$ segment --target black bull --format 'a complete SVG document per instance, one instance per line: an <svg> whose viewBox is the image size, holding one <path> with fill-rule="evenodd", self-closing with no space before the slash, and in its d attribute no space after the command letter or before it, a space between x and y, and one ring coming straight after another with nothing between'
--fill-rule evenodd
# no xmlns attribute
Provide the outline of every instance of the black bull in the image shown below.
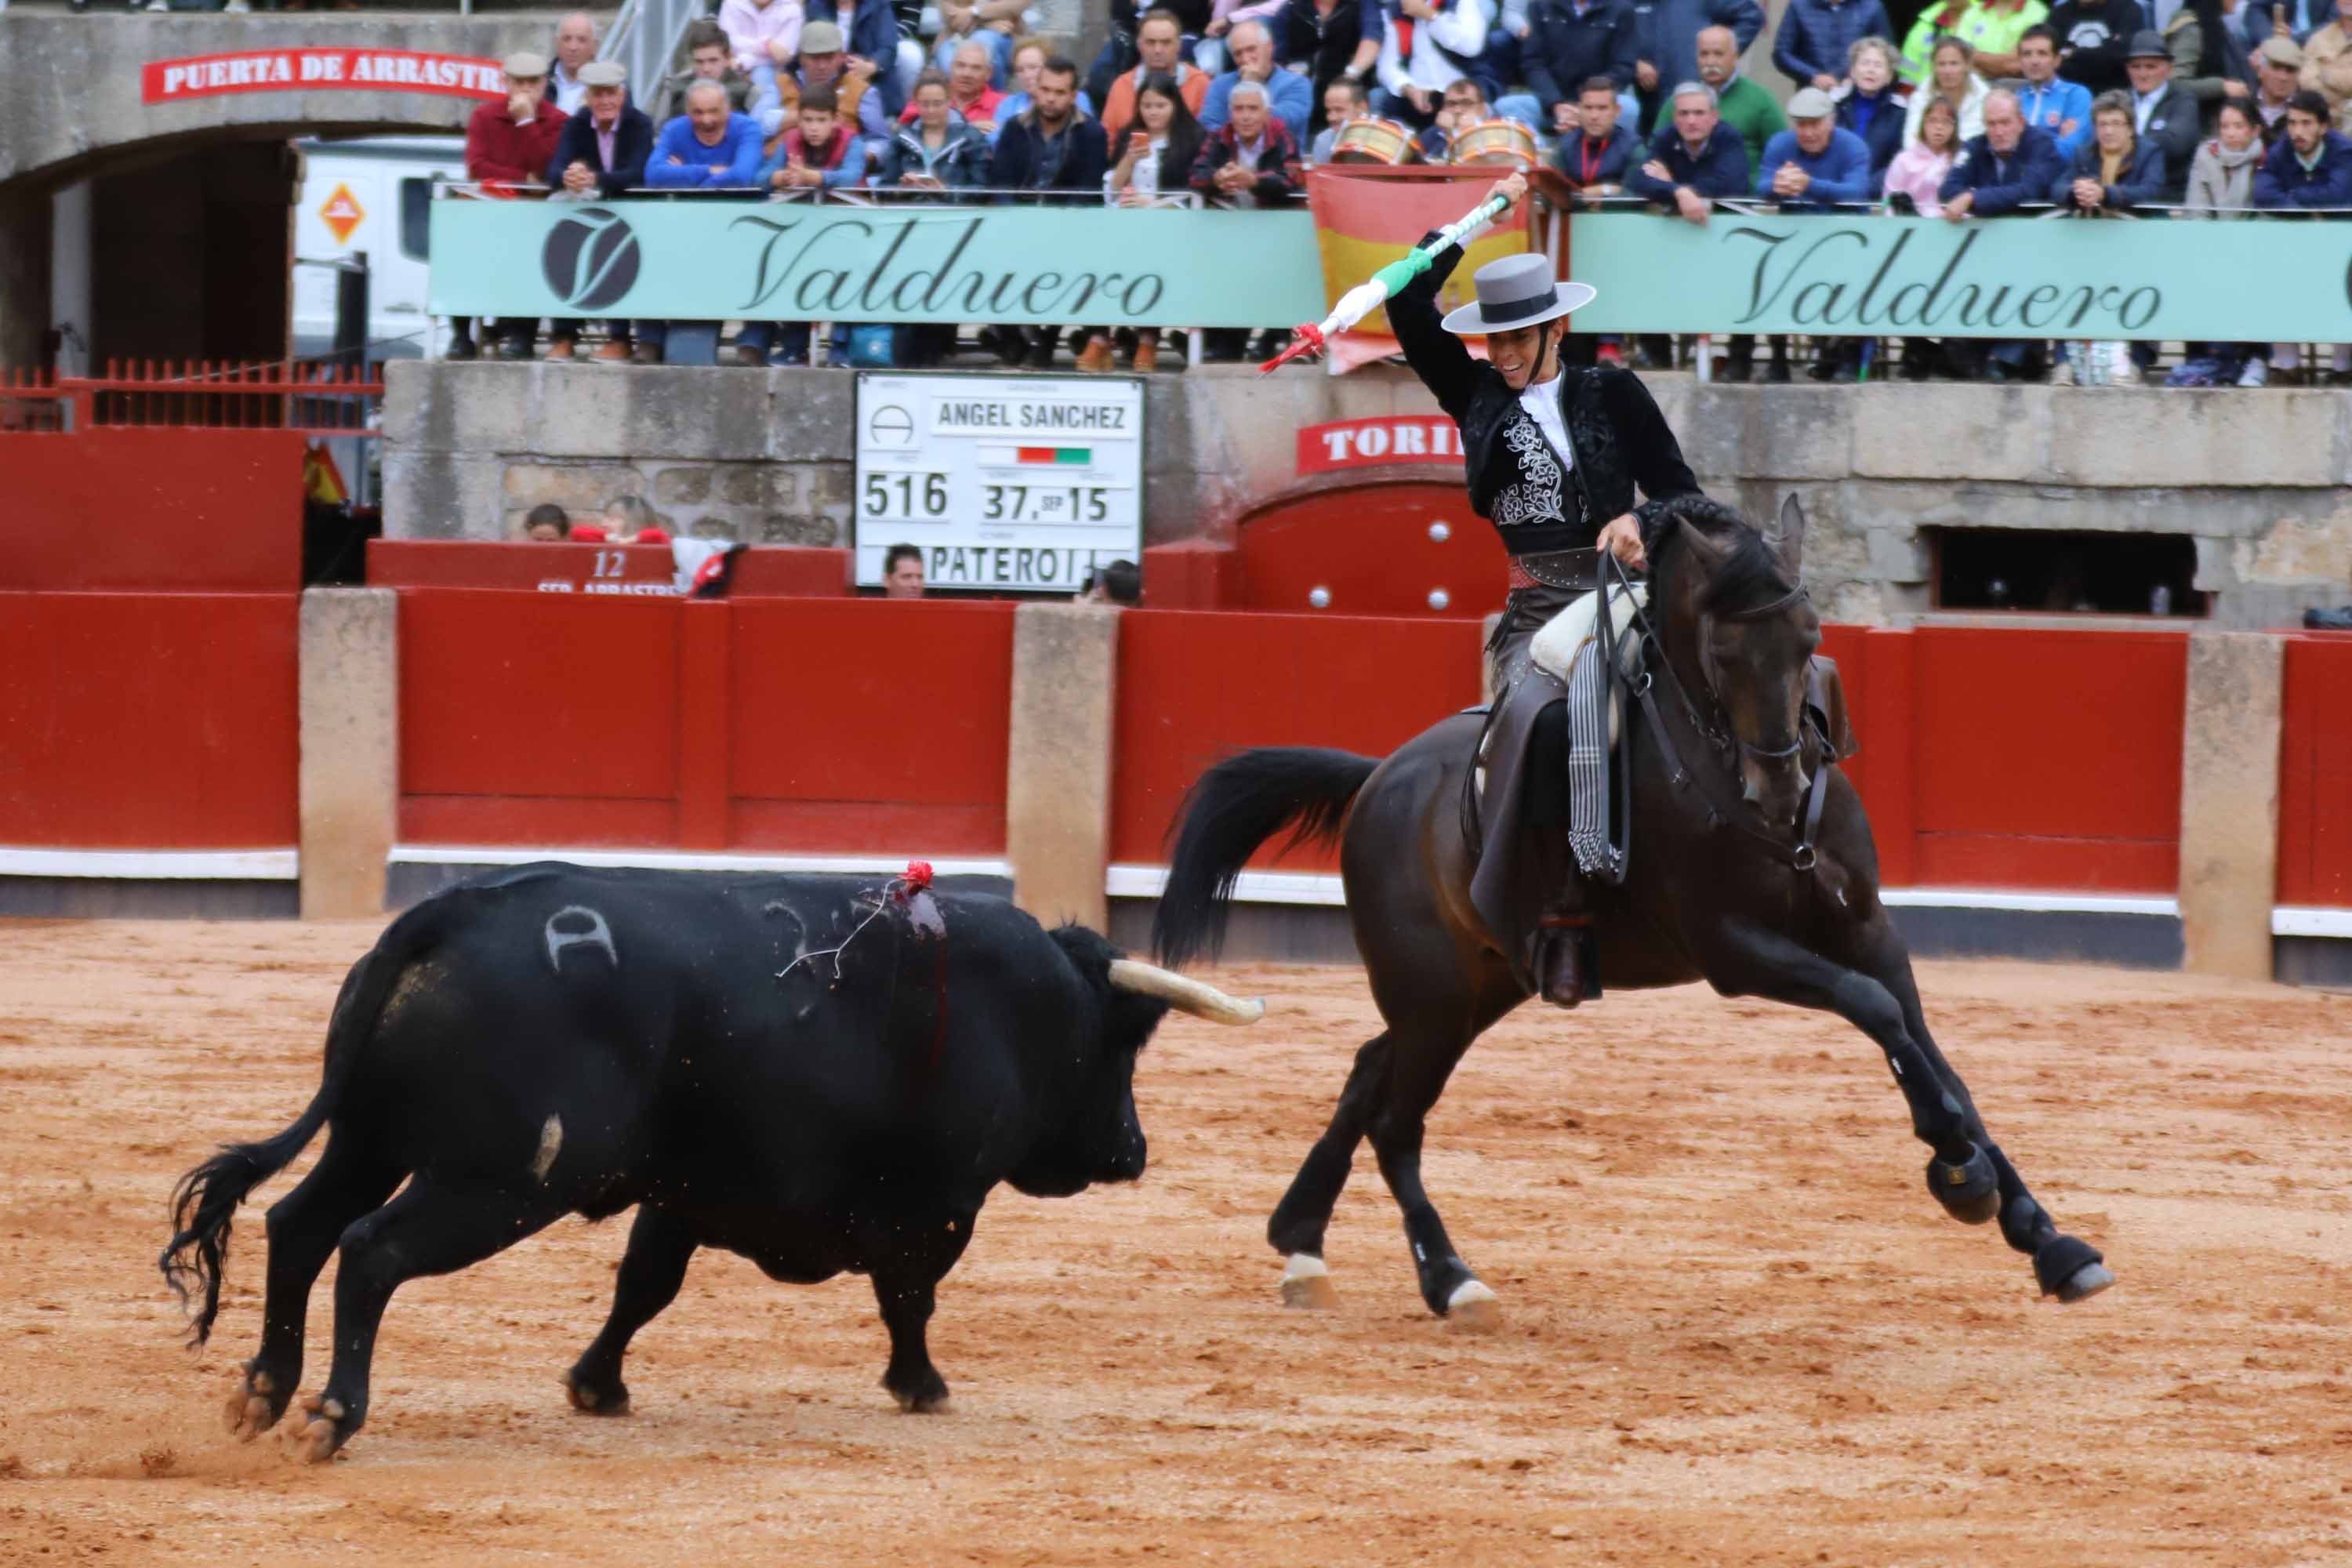
<svg viewBox="0 0 2352 1568"><path fill-rule="evenodd" d="M781 1281L817 1282L846 1270L868 1273L892 1345L883 1384L906 1409L935 1409L948 1395L924 1341L936 1286L961 1255L986 1195L1001 1181L1039 1196L1140 1176L1147 1152L1130 1087L1137 1055L1171 1004L1226 1022L1248 1021L1255 1008L1122 957L1099 935L1075 925L1049 932L1003 900L826 875L714 879L541 864L487 877L443 893L399 917L347 975L329 1026L321 1087L296 1123L265 1142L229 1145L182 1182L163 1272L177 1290L198 1295L194 1338L210 1334L235 1208L327 1126L331 1136L313 1170L270 1212L263 1341L228 1403L230 1428L249 1436L280 1419L301 1377L307 1294L331 1253L340 1249L331 1375L290 1436L304 1458L330 1457L365 1419L373 1339L391 1295L404 1280L467 1268L572 1212L598 1219L637 1205L608 1321L566 1375L573 1404L601 1414L626 1408L621 1363L632 1335L673 1300L697 1247L731 1249Z"/></svg>

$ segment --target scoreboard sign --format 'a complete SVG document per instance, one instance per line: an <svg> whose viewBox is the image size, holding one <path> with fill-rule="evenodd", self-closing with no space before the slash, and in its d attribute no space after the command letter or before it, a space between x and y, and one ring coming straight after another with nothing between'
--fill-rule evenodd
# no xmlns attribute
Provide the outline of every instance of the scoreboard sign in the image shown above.
<svg viewBox="0 0 2352 1568"><path fill-rule="evenodd" d="M856 391L855 582L880 585L888 547L910 543L923 552L927 585L937 590L1077 592L1091 568L1121 558L1140 561L1145 387L1139 379L1097 376L859 374Z"/></svg>

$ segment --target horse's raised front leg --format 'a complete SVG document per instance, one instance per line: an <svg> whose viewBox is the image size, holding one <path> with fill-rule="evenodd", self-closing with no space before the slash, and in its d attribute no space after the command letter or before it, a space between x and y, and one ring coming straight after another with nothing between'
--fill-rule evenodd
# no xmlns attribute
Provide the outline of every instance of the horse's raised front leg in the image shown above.
<svg viewBox="0 0 2352 1568"><path fill-rule="evenodd" d="M1725 993L1755 994L1837 1014L1878 1042L1911 1110L1915 1134L1934 1152L1926 1172L1929 1190L1953 1216L1975 1225L2000 1215L2005 1240L2032 1258L2042 1292L2065 1301L2082 1300L2114 1283L2099 1252L2080 1239L2059 1233L2001 1151L1992 1142L1965 1086L1927 1034L1907 955L1882 913L1857 946L1855 968L1822 956L1774 931L1744 922L1730 931L1729 973L1708 976Z"/></svg>

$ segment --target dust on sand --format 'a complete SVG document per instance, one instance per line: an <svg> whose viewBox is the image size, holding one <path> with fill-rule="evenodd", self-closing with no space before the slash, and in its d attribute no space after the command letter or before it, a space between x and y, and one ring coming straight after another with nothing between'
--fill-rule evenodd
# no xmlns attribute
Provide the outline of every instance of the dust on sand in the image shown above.
<svg viewBox="0 0 2352 1568"><path fill-rule="evenodd" d="M2010 964L1923 965L1930 1018L2021 1169L2065 1226L2106 1250L2119 1287L2074 1309L2036 1300L2027 1260L1934 1206L1901 1103L1874 1046L1833 1019L1690 991L1613 997L1570 1016L1529 1006L1473 1049L1431 1121L1426 1175L1456 1240L1503 1299L1501 1332L1465 1336L1423 1310L1387 1194L1364 1154L1329 1237L1339 1310L1285 1313L1261 1228L1375 1020L1355 971L1258 967L1222 976L1280 1009L1250 1032L1172 1019L1147 1053L1138 1089L1153 1161L1142 1184L1039 1203L1001 1190L941 1298L932 1347L956 1394L944 1416L902 1417L877 1385L886 1341L863 1280L785 1288L729 1256L700 1254L679 1301L640 1336L629 1367L636 1415L604 1420L572 1412L556 1380L601 1322L627 1225L567 1222L481 1267L404 1289L385 1319L371 1422L335 1465L304 1469L216 1425L230 1367L257 1339L261 1213L305 1165L265 1188L239 1229L219 1334L192 1359L154 1268L170 1184L215 1143L285 1126L314 1089L323 1026L343 968L373 935L357 925L0 921L0 1562L843 1563L1097 1563L1118 1559L1326 1563L2352 1563L2352 998L2168 976ZM331 1290L314 1292L309 1390L320 1381Z"/></svg>

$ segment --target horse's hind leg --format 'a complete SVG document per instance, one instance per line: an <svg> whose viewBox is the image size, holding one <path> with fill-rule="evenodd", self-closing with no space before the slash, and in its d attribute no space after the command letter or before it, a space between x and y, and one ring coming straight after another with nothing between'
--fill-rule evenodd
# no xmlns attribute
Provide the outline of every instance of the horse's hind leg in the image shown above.
<svg viewBox="0 0 2352 1568"><path fill-rule="evenodd" d="M1349 1173L1355 1149L1366 1133L1370 1107L1378 1100L1390 1054L1391 1037L1386 1031L1360 1047L1328 1126L1311 1149L1268 1222L1267 1240L1287 1261L1282 1290L1286 1306L1327 1308L1337 1300L1322 1261L1327 1226Z"/></svg>
<svg viewBox="0 0 2352 1568"><path fill-rule="evenodd" d="M267 1213L268 1241L263 1334L258 1352L240 1367L224 1413L229 1431L247 1440L278 1423L299 1385L303 1363L308 1300L313 1284L346 1226L383 1203L405 1173L366 1151L352 1133L334 1131L313 1170Z"/></svg>
<svg viewBox="0 0 2352 1568"><path fill-rule="evenodd" d="M1423 1299L1433 1311L1475 1329L1489 1329L1500 1322L1496 1299L1456 1251L1422 1182L1420 1164L1426 1115L1439 1099L1453 1069L1475 1038L1526 997L1497 961L1482 976L1476 990L1423 996L1408 1013L1391 1014L1389 1067L1367 1128L1383 1176L1400 1208Z"/></svg>

